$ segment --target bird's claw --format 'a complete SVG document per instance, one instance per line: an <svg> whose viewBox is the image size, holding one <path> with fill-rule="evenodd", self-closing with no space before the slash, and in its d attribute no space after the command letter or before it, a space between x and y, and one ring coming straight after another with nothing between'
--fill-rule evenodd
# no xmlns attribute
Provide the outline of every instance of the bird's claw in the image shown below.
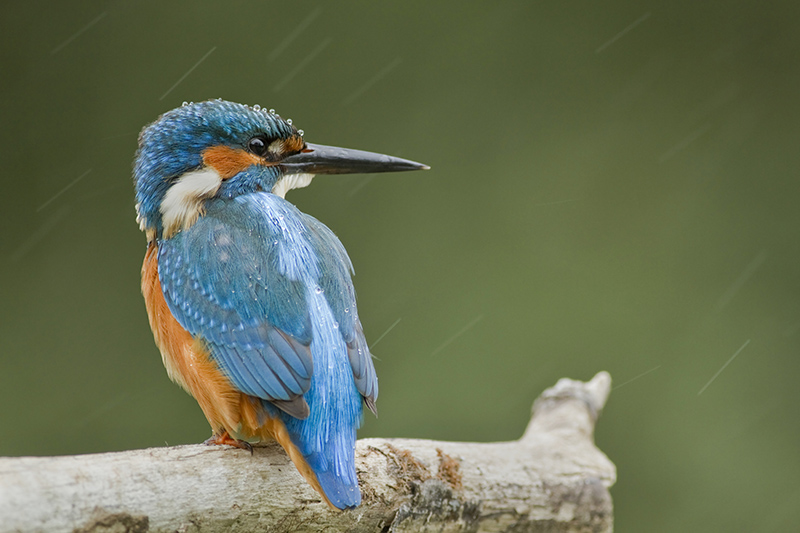
<svg viewBox="0 0 800 533"><path fill-rule="evenodd" d="M223 431L222 433L215 433L208 439L204 441L204 445L226 445L249 451L252 456L253 454L253 447L249 442L231 437L227 431Z"/></svg>

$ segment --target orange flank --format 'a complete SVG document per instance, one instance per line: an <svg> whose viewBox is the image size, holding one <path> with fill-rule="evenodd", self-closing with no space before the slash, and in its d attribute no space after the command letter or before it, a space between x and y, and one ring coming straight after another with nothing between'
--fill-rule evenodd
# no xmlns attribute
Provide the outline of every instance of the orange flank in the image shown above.
<svg viewBox="0 0 800 533"><path fill-rule="evenodd" d="M169 377L183 388L197 400L215 435L210 441L227 445L237 440L230 435L242 436L245 440L276 440L284 449L300 473L332 509L338 510L326 497L313 471L291 440L285 425L280 419L268 416L259 398L253 397L238 391L210 357L208 350L202 339L195 338L179 324L170 311L164 298L158 275L157 244L152 241L148 247L142 267L142 288L151 327Z"/></svg>
<svg viewBox="0 0 800 533"><path fill-rule="evenodd" d="M142 270L142 288L151 327L169 377L193 396L198 402L213 430L237 428L239 421L238 405L241 394L220 371L215 362L211 360L203 342L195 338L178 323L169 310L164 298L158 275L157 245L151 242L146 253Z"/></svg>
<svg viewBox="0 0 800 533"><path fill-rule="evenodd" d="M241 149L237 149L222 145L218 145L205 149L202 154L204 165L213 167L218 172L222 179L229 179L253 165L264 165L275 164L269 162L262 158Z"/></svg>

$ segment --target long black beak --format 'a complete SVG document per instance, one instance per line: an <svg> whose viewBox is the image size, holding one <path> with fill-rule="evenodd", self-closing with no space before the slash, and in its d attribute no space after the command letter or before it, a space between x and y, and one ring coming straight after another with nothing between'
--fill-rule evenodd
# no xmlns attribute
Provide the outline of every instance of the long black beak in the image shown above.
<svg viewBox="0 0 800 533"><path fill-rule="evenodd" d="M426 170L431 167L420 163L387 155L358 150L307 143L305 149L300 153L284 158L280 164L287 174L338 174L361 173L374 173L419 170Z"/></svg>

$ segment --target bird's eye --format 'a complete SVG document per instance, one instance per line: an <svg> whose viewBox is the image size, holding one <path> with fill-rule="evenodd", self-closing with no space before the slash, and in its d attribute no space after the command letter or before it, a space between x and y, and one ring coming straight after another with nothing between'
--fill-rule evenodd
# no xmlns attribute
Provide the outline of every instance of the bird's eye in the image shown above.
<svg viewBox="0 0 800 533"><path fill-rule="evenodd" d="M266 137L261 135L253 137L249 140L247 146L250 151L256 155L263 157L267 154L268 150L268 143Z"/></svg>

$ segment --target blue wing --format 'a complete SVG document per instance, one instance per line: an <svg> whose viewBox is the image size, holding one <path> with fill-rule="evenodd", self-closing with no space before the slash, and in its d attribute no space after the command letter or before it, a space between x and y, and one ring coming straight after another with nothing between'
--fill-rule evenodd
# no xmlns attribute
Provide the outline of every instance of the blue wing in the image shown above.
<svg viewBox="0 0 800 533"><path fill-rule="evenodd" d="M367 406L376 413L375 402L378 395L378 382L374 366L358 316L354 289L351 280L353 269L351 261L339 239L323 224L311 216L303 214L305 224L309 228L312 242L316 250L327 250L332 257L325 263L329 266L321 272L320 284L324 291L332 312L340 327L340 331L347 346L348 356L358 390L364 398Z"/></svg>
<svg viewBox="0 0 800 533"><path fill-rule="evenodd" d="M178 322L193 335L201 337L207 342L211 355L236 387L247 394L267 400L298 419L308 417L309 409L303 396L311 385L313 362L311 351L312 331L308 306L309 285L316 282L325 295L346 345L356 387L371 408L377 395L377 380L356 312L354 291L350 279L351 263L340 242L323 224L301 213L288 202L271 197L269 202L262 201L265 195L261 193L228 200L207 201L205 214L189 229L159 243L159 275L166 302Z"/></svg>

